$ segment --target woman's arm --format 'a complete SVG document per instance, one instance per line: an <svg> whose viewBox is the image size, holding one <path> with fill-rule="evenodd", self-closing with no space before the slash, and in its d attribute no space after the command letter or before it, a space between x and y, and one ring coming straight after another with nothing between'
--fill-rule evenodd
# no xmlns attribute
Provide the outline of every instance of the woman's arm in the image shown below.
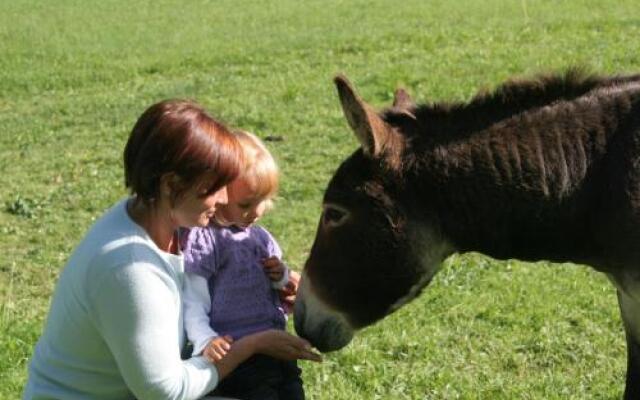
<svg viewBox="0 0 640 400"><path fill-rule="evenodd" d="M203 357L195 357L185 361L180 358L180 292L172 276L160 266L148 263L137 262L127 265L103 268L102 273L92 278L96 281L87 284L91 290L91 312L102 337L112 353L120 373L128 387L139 400L150 399L198 399L217 386L218 376L216 368Z"/></svg>
<svg viewBox="0 0 640 400"><path fill-rule="evenodd" d="M283 360L294 360L301 359L313 361L322 361L321 356L313 351L311 345L305 340L281 330L268 330L246 336L233 343L230 350L224 358L216 363L220 379L223 379L241 363L254 354L259 353Z"/></svg>

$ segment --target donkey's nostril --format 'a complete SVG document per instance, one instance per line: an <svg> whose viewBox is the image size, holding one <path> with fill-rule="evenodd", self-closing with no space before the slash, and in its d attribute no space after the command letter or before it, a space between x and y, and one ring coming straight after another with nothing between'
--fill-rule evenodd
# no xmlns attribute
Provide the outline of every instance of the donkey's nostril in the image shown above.
<svg viewBox="0 0 640 400"><path fill-rule="evenodd" d="M311 342L321 353L339 350L347 345L353 339L353 331L338 321L334 320L326 320L320 327L314 341Z"/></svg>

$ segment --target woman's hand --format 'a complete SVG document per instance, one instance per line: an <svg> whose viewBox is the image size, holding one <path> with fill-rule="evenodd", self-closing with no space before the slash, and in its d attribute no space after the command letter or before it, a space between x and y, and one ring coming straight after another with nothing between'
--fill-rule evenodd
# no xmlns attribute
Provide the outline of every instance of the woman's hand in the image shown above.
<svg viewBox="0 0 640 400"><path fill-rule="evenodd" d="M299 359L319 362L323 360L320 355L312 350L312 346L305 340L281 330L269 330L253 334L256 344L256 352L283 360L295 360Z"/></svg>
<svg viewBox="0 0 640 400"><path fill-rule="evenodd" d="M230 349L225 356L219 361L215 363L216 368L218 372L219 379L222 380L241 363L257 353L263 354L283 360L295 360L300 359L314 361L318 362L322 360L321 356L312 350L311 345L305 340L281 330L268 330L249 335L239 339L232 344Z"/></svg>

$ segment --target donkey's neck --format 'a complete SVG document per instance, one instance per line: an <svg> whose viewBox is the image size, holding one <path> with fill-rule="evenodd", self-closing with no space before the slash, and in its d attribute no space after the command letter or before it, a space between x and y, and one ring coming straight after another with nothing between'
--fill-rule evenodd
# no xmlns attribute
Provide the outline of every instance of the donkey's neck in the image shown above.
<svg viewBox="0 0 640 400"><path fill-rule="evenodd" d="M628 89L600 89L588 95L569 101L561 101L491 121L481 118L477 121L478 129L473 129L468 109L458 108L435 110L436 119L425 120L426 113L422 114L421 124L437 131L449 130L450 135L423 135L413 138L412 146L414 153L411 189L421 192L417 197L437 216L443 231L461 251L478 251L494 257L593 263L598 256L598 250L591 234L590 217L602 191L603 176L608 158L607 150L638 96L640 89L634 85Z"/></svg>

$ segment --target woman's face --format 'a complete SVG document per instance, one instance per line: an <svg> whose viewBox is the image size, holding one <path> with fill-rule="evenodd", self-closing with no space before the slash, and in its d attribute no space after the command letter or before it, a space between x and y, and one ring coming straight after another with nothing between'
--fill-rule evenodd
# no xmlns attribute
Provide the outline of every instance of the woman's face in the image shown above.
<svg viewBox="0 0 640 400"><path fill-rule="evenodd" d="M217 206L227 203L227 188L226 186L213 193L207 194L208 188L197 185L188 190L181 196L177 200L172 210L172 216L174 221L178 226L185 227L206 227L215 213Z"/></svg>

